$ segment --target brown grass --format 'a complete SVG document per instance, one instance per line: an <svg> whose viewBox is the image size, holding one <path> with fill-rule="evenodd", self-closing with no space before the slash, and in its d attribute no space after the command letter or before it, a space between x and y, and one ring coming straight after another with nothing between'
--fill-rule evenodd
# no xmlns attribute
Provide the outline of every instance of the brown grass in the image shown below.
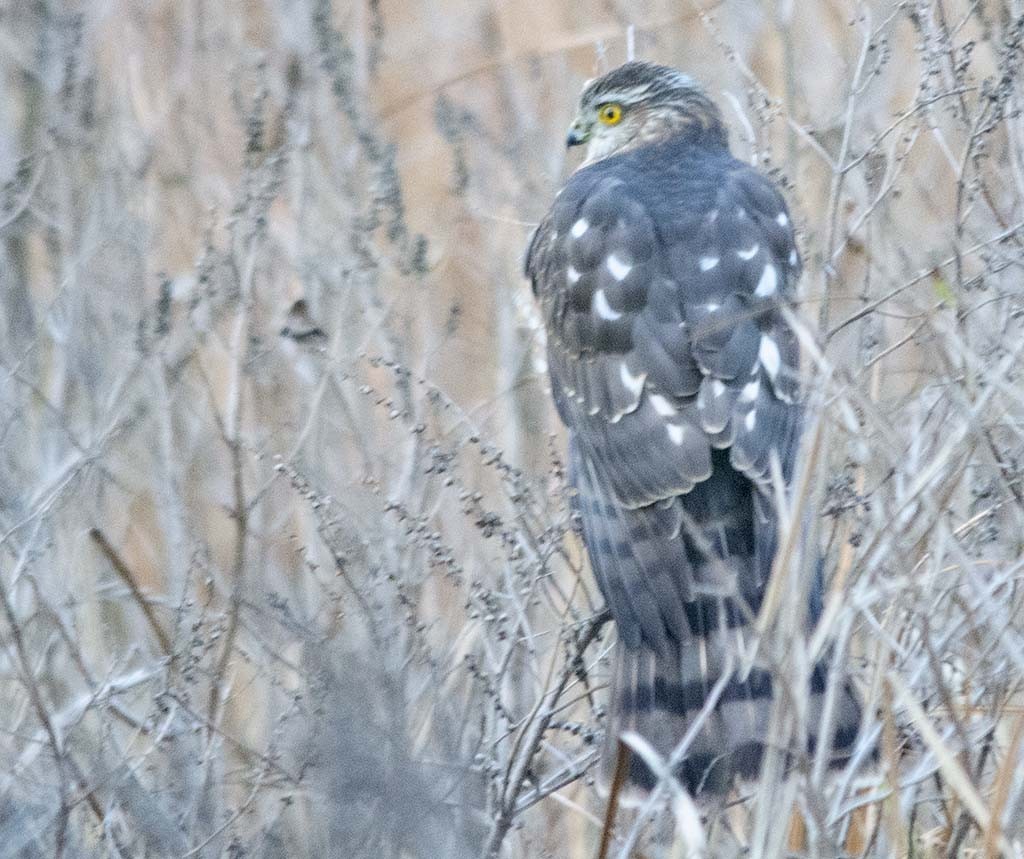
<svg viewBox="0 0 1024 859"><path fill-rule="evenodd" d="M852 666L872 719L847 773L810 760L795 778L744 788L735 811L701 820L673 789L655 821L620 814L610 856L713 855L784 856L793 808L802 822L797 856L1015 856L1023 851L1021 558L1024 511L1021 369L1024 247L1024 125L1020 117L1022 14L1016 2L629 3L268 0L63 3L0 1L0 765L0 856L593 857L605 808L592 787L612 629L606 625L564 499L563 440L548 401L538 318L519 266L528 234L571 167L561 142L582 79L624 58L630 27L638 56L673 63L705 81L727 114L735 148L786 184L807 264L800 305L818 425L800 495L829 558L825 618L808 642L792 630L805 565L795 539L783 557L762 644L775 660L781 688L799 689L809 663L827 647ZM781 739L808 728L797 696L784 696L772 728Z"/></svg>

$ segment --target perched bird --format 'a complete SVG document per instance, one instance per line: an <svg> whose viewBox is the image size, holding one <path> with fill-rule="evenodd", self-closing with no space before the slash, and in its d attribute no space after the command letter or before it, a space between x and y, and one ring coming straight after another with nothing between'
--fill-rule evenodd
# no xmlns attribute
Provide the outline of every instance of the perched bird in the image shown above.
<svg viewBox="0 0 1024 859"><path fill-rule="evenodd" d="M586 161L570 178L531 239L525 265L546 324L549 373L555 405L568 430L571 480L591 566L617 626L618 636L603 770L607 780L620 733L635 730L666 758L688 732L720 678L725 685L688 749L677 775L693 794L721 795L737 777L759 773L774 695L771 673L763 663L744 664L754 619L762 603L779 541L772 483L773 459L786 485L792 480L801 432L799 344L783 313L801 270L791 219L779 191L763 174L732 157L719 109L692 79L669 67L632 61L586 84L566 143L586 146ZM846 680L841 681L829 741L838 760L855 738L861 713ZM812 750L828 679L825 663L815 666L807 693ZM655 778L638 756L633 754L627 778L635 787L650 787ZM808 599L808 623L817 618L821 575Z"/></svg>

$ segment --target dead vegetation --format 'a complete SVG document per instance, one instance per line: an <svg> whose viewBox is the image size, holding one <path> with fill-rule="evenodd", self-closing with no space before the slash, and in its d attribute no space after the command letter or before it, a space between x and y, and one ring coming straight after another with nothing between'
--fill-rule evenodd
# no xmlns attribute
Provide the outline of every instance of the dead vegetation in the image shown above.
<svg viewBox="0 0 1024 859"><path fill-rule="evenodd" d="M669 784L660 824L621 814L610 856L728 856L738 833L752 856L998 856L1024 853L1022 552L1024 167L1021 73L1024 8L1017 0L731 4L333 1L90 3L7 0L0 12L0 856L593 857L604 807L591 787L611 637L567 510L559 431L548 402L537 316L519 268L527 236L568 169L562 135L582 79L633 50L700 76L728 113L735 148L786 183L807 263L801 306L817 421L791 517L810 511L831 575L822 624L808 642L793 632L806 559L792 544L761 625L783 689L796 689L824 647L852 666L873 718L849 771L835 775L812 759L789 781L742 790L743 813L703 826ZM787 697L772 727L781 734L807 729L798 694ZM796 806L803 821L799 844L782 823Z"/></svg>

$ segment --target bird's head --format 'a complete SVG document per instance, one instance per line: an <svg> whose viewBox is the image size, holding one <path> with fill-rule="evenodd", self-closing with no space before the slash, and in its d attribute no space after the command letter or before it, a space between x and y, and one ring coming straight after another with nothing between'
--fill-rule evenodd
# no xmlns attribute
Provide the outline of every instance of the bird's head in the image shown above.
<svg viewBox="0 0 1024 859"><path fill-rule="evenodd" d="M567 136L567 146L587 145L586 163L590 163L633 146L656 142L683 133L706 136L709 142L726 145L726 134L718 109L694 80L672 68L651 63L634 61L625 64L585 84L577 113Z"/></svg>

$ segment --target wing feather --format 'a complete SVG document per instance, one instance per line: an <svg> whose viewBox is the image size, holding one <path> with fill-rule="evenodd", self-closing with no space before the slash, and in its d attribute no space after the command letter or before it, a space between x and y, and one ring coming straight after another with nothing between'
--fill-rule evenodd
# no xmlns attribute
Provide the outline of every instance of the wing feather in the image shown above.
<svg viewBox="0 0 1024 859"><path fill-rule="evenodd" d="M559 410L572 435L577 484L603 510L616 510L616 517L600 516L585 505L581 510L584 532L602 588L628 638L639 632L651 644L679 630L651 606L674 604L674 575L688 595L696 584L693 556L680 566L678 545L696 545L652 524L662 510L710 479L716 468L734 469L749 482L729 483L725 491L749 495L767 491L773 455L790 474L800 425L798 343L781 315L800 267L786 204L769 181L755 171L733 160L661 166L662 185L645 180L643 163L609 158L575 174L531 240L526 267L542 306L548 332L549 365ZM706 515L695 506L696 528L714 536ZM732 590L756 598L758 588L739 580ZM750 527L755 542L768 540L769 526ZM750 550L758 566L771 563L769 552ZM733 572L761 584L766 571Z"/></svg>

